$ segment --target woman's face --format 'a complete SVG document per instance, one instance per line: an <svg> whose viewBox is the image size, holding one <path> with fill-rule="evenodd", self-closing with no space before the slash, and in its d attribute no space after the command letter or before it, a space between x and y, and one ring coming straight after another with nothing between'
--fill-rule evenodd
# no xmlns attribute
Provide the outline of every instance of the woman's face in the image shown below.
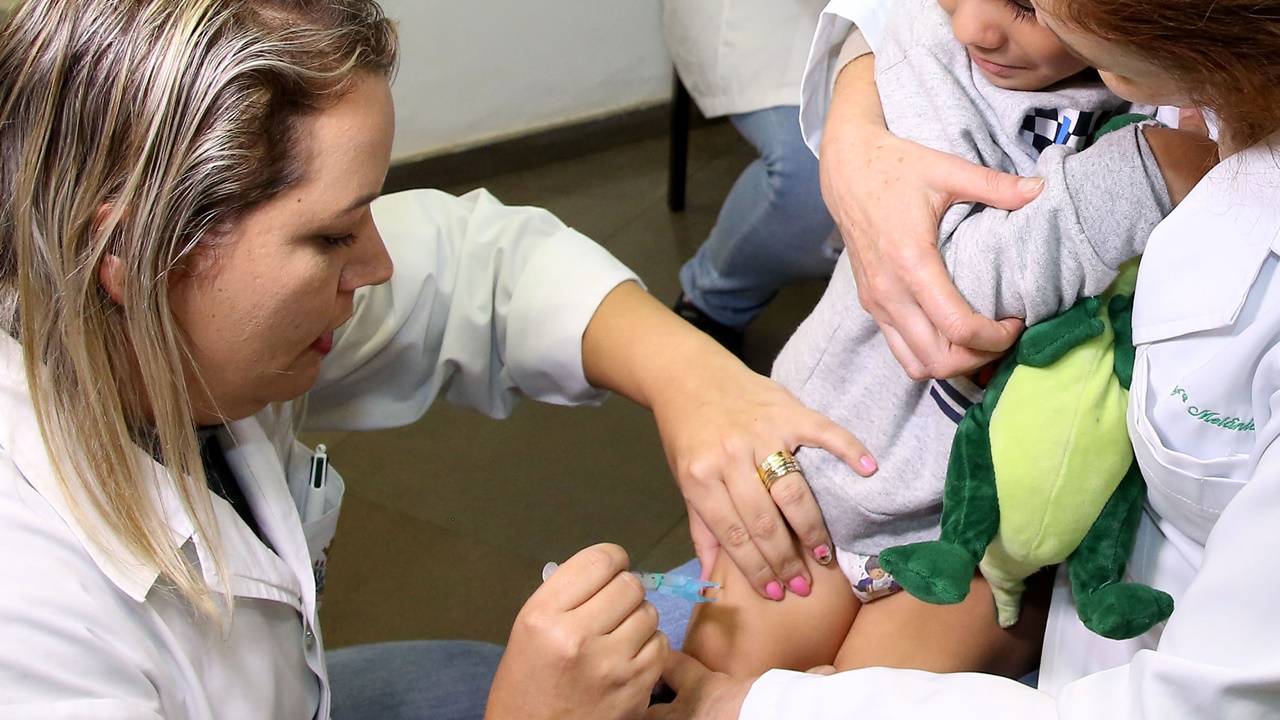
<svg viewBox="0 0 1280 720"><path fill-rule="evenodd" d="M188 339L201 380L187 378L199 425L249 417L272 402L291 400L306 392L316 381L321 361L332 347L333 331L352 315L353 293L361 287L383 283L391 277L392 263L371 216L370 203L380 191L388 166L394 126L392 103L387 79L369 74L335 105L304 120L301 129L304 176L299 183L247 214L226 234L199 251L170 290L176 321Z"/></svg>
<svg viewBox="0 0 1280 720"><path fill-rule="evenodd" d="M1065 0L1033 0L1039 22L1057 37L1072 53L1097 69L1101 77L1111 91L1124 99L1143 104L1185 107L1192 105L1185 94L1168 74L1123 46L1085 34L1062 21L1055 11Z"/></svg>

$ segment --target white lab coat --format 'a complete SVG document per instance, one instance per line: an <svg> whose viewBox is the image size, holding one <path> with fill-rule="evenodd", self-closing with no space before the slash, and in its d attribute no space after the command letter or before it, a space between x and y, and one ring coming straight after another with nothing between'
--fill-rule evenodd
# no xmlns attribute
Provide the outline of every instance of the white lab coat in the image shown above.
<svg viewBox="0 0 1280 720"><path fill-rule="evenodd" d="M663 26L666 43L678 73L700 110L707 117L740 114L778 106L797 106L800 102L800 83L815 25L826 0L663 0Z"/></svg>
<svg viewBox="0 0 1280 720"><path fill-rule="evenodd" d="M300 519L311 452L294 439L296 427L366 429L405 424L419 418L439 393L494 416L506 415L520 394L558 403L584 403L601 399L582 374L581 335L600 301L617 284L635 277L608 253L540 209L505 207L481 190L460 198L424 189L376 200L372 211L397 267L390 283L358 293L354 318L340 330L304 413L297 401L232 424L218 437L273 553L258 540L225 501L213 498L236 606L227 635L214 626L192 622L192 610L156 583L156 572L118 546L95 544L92 523L79 523L53 478L32 409L17 343L0 337L0 588L0 718L147 718L328 718L330 704L322 641L317 623L313 565L322 565L342 498L343 480L331 471L322 517L304 527ZM170 526L216 588L204 541L193 533L160 469L148 458Z"/></svg>
<svg viewBox="0 0 1280 720"><path fill-rule="evenodd" d="M1280 145L1271 144L1233 156L1213 170L1151 236L1140 273L1133 323L1138 352L1130 403L1129 430L1148 488L1148 500L1128 568L1128 579L1161 588L1175 597L1175 613L1165 625L1131 641L1107 641L1082 627L1062 576L1055 587L1042 658L1039 691L992 676L877 669L847 672L827 678L773 670L755 683L739 716L745 720L845 718L859 704L896 719L998 720L1003 719L1229 720L1280 717L1279 570L1274 558L1280 527L1280 352L1274 350L1280 327L1280 168L1275 161ZM852 20L872 43L885 2L834 0L816 41L810 71L816 86L830 87L821 64L835 57Z"/></svg>

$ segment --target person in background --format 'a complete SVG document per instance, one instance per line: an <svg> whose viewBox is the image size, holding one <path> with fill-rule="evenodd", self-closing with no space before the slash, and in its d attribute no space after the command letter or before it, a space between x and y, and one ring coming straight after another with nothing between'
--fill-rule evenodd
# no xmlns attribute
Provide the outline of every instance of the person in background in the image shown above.
<svg viewBox="0 0 1280 720"><path fill-rule="evenodd" d="M824 0L663 0L664 35L678 75L703 114L710 118L726 116L760 156L741 173L723 204L710 235L680 271L681 294L673 309L736 354L741 352L744 330L784 285L829 277L839 250L839 241L833 238L834 226L821 198L816 160L804 144L798 121L801 77L813 32Z"/></svg>

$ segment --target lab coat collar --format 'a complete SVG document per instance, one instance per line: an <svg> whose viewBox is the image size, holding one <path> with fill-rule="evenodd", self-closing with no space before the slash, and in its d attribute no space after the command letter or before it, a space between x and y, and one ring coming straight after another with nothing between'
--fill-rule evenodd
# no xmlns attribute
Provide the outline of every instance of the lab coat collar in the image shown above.
<svg viewBox="0 0 1280 720"><path fill-rule="evenodd" d="M1182 335L1224 327L1234 322L1266 258L1273 252L1280 252L1280 134L1220 162L1151 235L1139 272L1133 319L1134 344L1145 344Z"/></svg>
<svg viewBox="0 0 1280 720"><path fill-rule="evenodd" d="M58 481L39 429L24 367L21 345L11 337L0 332L0 417L0 445L5 449L25 480L49 503L100 569L120 590L136 601L143 601L159 575L158 568L142 560L107 531L104 520L88 511L79 516L73 512L71 500ZM166 520L177 541L185 543L192 536L192 528L162 467L139 448L137 452L142 470L154 474L158 495Z"/></svg>
<svg viewBox="0 0 1280 720"><path fill-rule="evenodd" d="M238 479L253 478L241 485L264 532L280 555L274 555L252 533L223 499L211 494L231 590L236 596L261 598L287 603L300 610L314 606L314 585L289 569L296 566L311 569L303 537L290 523L297 524L296 511L283 478L262 478L250 470L281 467L261 426L251 417L219 431L219 441L227 448L231 436L240 442L225 454ZM128 597L143 603L159 576L159 568L139 557L107 531L104 519L91 512L73 513L71 500L56 478L38 427L23 364L21 346L12 338L0 332L0 443L27 482L48 502L102 572ZM139 467L151 475L162 515L177 546L192 542L207 583L216 589L220 583L205 539L197 536L166 469L138 447Z"/></svg>

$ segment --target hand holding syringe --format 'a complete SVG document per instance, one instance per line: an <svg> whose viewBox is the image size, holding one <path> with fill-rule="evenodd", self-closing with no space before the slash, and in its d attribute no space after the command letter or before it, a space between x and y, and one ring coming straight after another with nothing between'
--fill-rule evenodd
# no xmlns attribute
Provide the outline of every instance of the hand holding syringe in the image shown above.
<svg viewBox="0 0 1280 720"><path fill-rule="evenodd" d="M715 602L716 598L703 595L706 590L721 588L720 584L701 580L693 577L664 573L634 572L629 573L638 578L647 592L653 592L679 598L695 604L710 602ZM549 579L559 566L556 562L549 562L543 567L542 578L544 582Z"/></svg>

